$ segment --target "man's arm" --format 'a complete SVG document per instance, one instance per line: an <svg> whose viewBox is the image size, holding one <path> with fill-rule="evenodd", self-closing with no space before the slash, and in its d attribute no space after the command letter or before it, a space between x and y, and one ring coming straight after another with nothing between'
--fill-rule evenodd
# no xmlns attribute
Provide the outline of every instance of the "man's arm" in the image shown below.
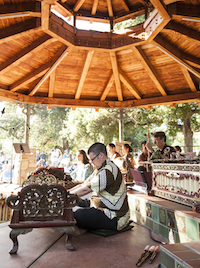
<svg viewBox="0 0 200 268"><path fill-rule="evenodd" d="M88 187L83 184L79 184L81 185L78 185L69 190L70 194L76 194L80 197L81 197L93 191Z"/></svg>

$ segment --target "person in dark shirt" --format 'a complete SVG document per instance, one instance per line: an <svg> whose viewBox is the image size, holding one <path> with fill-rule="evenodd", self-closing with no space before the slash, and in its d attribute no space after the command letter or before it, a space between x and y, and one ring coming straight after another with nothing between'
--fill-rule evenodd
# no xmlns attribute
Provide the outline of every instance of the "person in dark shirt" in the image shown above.
<svg viewBox="0 0 200 268"><path fill-rule="evenodd" d="M157 148L157 153L158 151L161 157L161 158L165 159L169 159L172 154L176 152L175 151L174 147L170 146L166 144L166 136L164 132L155 132L152 136L152 140L154 144ZM149 153L154 153L153 147L149 141L147 141L146 146L147 150L151 152Z"/></svg>

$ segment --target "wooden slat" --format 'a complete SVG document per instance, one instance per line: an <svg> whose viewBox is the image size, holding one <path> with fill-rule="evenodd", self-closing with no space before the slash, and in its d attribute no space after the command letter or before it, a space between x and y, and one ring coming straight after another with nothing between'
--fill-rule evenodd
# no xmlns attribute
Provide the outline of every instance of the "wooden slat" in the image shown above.
<svg viewBox="0 0 200 268"><path fill-rule="evenodd" d="M163 18L164 19L171 19L171 18L167 11L163 5L160 0L150 0L150 1L155 8L156 8L159 13Z"/></svg>
<svg viewBox="0 0 200 268"><path fill-rule="evenodd" d="M166 96L167 94L164 88L164 86L161 80L154 69L150 62L140 47L133 47L132 49L135 54L142 63L143 66L152 80L154 82L161 94L161 95Z"/></svg>
<svg viewBox="0 0 200 268"><path fill-rule="evenodd" d="M86 0L77 0L75 5L73 9L76 13L81 7L85 1Z"/></svg>
<svg viewBox="0 0 200 268"><path fill-rule="evenodd" d="M114 77L115 83L118 99L119 101L123 101L123 98L121 85L119 75L118 65L116 56L115 52L112 52L111 50L110 55L111 61Z"/></svg>
<svg viewBox="0 0 200 268"><path fill-rule="evenodd" d="M185 67L181 66L181 69L189 86L192 92L196 92L197 90L196 86L195 85L189 72Z"/></svg>
<svg viewBox="0 0 200 268"><path fill-rule="evenodd" d="M107 82L102 94L100 98L101 101L106 99L107 96L114 82L114 76L115 75L111 74Z"/></svg>
<svg viewBox="0 0 200 268"><path fill-rule="evenodd" d="M40 50L45 46L52 42L54 39L47 35L45 35L36 40L30 45L27 47L26 47L1 64L0 65L0 75L2 75L10 69L17 65L21 62L26 60L30 57L30 53L36 53Z"/></svg>
<svg viewBox="0 0 200 268"><path fill-rule="evenodd" d="M35 2L11 3L3 5L1 3L0 14L0 18L3 16L14 15L18 14L29 13L31 17L31 14L40 14L41 10L40 2L36 2L35 0Z"/></svg>
<svg viewBox="0 0 200 268"><path fill-rule="evenodd" d="M51 67L39 82L30 92L29 95L32 96L36 93L39 88L43 83L51 74L57 67L63 59L64 59L71 49L71 48L68 47L67 50L65 45L63 45L56 54L53 61L54 61L53 65Z"/></svg>
<svg viewBox="0 0 200 268"><path fill-rule="evenodd" d="M111 0L107 0L108 10L109 17L113 17L113 10Z"/></svg>
<svg viewBox="0 0 200 268"><path fill-rule="evenodd" d="M168 29L181 33L181 34L191 38L195 41L200 41L200 35L199 31L197 31L193 29L179 23L177 23L173 21L172 21L164 27L166 28L164 29Z"/></svg>
<svg viewBox="0 0 200 268"><path fill-rule="evenodd" d="M144 0L139 0L139 1L143 6L147 6L148 5L146 1Z"/></svg>
<svg viewBox="0 0 200 268"><path fill-rule="evenodd" d="M42 28L43 31L47 31L49 28L49 22L50 10L50 6L49 4L44 2L43 0L41 3L41 12L42 16L41 14L42 26L41 24Z"/></svg>
<svg viewBox="0 0 200 268"><path fill-rule="evenodd" d="M75 99L79 99L80 98L82 89L87 75L89 68L94 52L94 50L89 50L91 51L88 51L85 62L82 72L79 83L75 96Z"/></svg>
<svg viewBox="0 0 200 268"><path fill-rule="evenodd" d="M130 12L130 10L126 2L126 0L121 0L121 3L120 4L122 5L126 12Z"/></svg>
<svg viewBox="0 0 200 268"><path fill-rule="evenodd" d="M51 73L50 77L49 86L49 90L48 97L51 98L53 97L54 90L55 84L55 78L56 70L55 70Z"/></svg>
<svg viewBox="0 0 200 268"><path fill-rule="evenodd" d="M93 3L92 10L91 14L94 15L96 14L98 3L99 0L94 0Z"/></svg>
<svg viewBox="0 0 200 268"><path fill-rule="evenodd" d="M142 98L139 92L136 88L134 84L132 82L120 68L119 69L119 73L120 79L129 90L135 97L136 99L140 99Z"/></svg>
<svg viewBox="0 0 200 268"><path fill-rule="evenodd" d="M38 26L38 22L39 22L37 18L32 18L32 19L12 25L8 27L0 29L0 44L5 43L3 42L8 42L21 37L28 34L36 33L41 30L40 23Z"/></svg>
<svg viewBox="0 0 200 268"><path fill-rule="evenodd" d="M177 55L176 55L171 51L173 51L173 47L169 43L164 42L164 40L159 36L157 36L152 43L160 50L177 62L183 66L189 71L199 78L200 78L200 73L198 72L191 66L186 62L182 60L182 58Z"/></svg>

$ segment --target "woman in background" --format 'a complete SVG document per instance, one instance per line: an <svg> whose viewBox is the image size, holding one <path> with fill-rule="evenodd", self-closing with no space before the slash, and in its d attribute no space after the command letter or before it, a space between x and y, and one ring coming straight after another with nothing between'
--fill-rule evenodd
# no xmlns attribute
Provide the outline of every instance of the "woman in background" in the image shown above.
<svg viewBox="0 0 200 268"><path fill-rule="evenodd" d="M86 180L93 172L94 171L93 167L89 162L89 160L87 156L85 151L83 150L78 150L77 155L78 164L76 169L70 173L70 175L73 180L74 181L78 182L82 182Z"/></svg>
<svg viewBox="0 0 200 268"><path fill-rule="evenodd" d="M124 155L123 157L125 161L124 162L124 167L126 171L123 175L125 180L125 181L130 182L134 181L133 180L133 178L130 168L135 169L136 165L136 163L132 154L131 154L133 150L132 149L130 145L128 144L124 144L122 147L122 151Z"/></svg>

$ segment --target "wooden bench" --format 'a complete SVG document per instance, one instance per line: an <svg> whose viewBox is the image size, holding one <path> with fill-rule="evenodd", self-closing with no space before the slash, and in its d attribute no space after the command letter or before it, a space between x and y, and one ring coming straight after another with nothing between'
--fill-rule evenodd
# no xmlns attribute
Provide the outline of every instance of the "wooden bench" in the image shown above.
<svg viewBox="0 0 200 268"><path fill-rule="evenodd" d="M66 247L70 250L74 250L74 246L70 243L74 233L74 226L76 222L73 215L72 207L76 205L78 201L77 195L70 195L67 191L62 185L56 184L41 184L43 185L35 184L31 184L22 188L18 195L12 195L7 198L6 202L9 207L14 210L9 227L12 229L10 233L10 237L13 242L13 247L9 253L12 254L17 253L18 247L18 243L17 236L20 234L25 234L29 232L34 228L42 228L51 227L58 231L62 232L67 234L66 243Z"/></svg>

